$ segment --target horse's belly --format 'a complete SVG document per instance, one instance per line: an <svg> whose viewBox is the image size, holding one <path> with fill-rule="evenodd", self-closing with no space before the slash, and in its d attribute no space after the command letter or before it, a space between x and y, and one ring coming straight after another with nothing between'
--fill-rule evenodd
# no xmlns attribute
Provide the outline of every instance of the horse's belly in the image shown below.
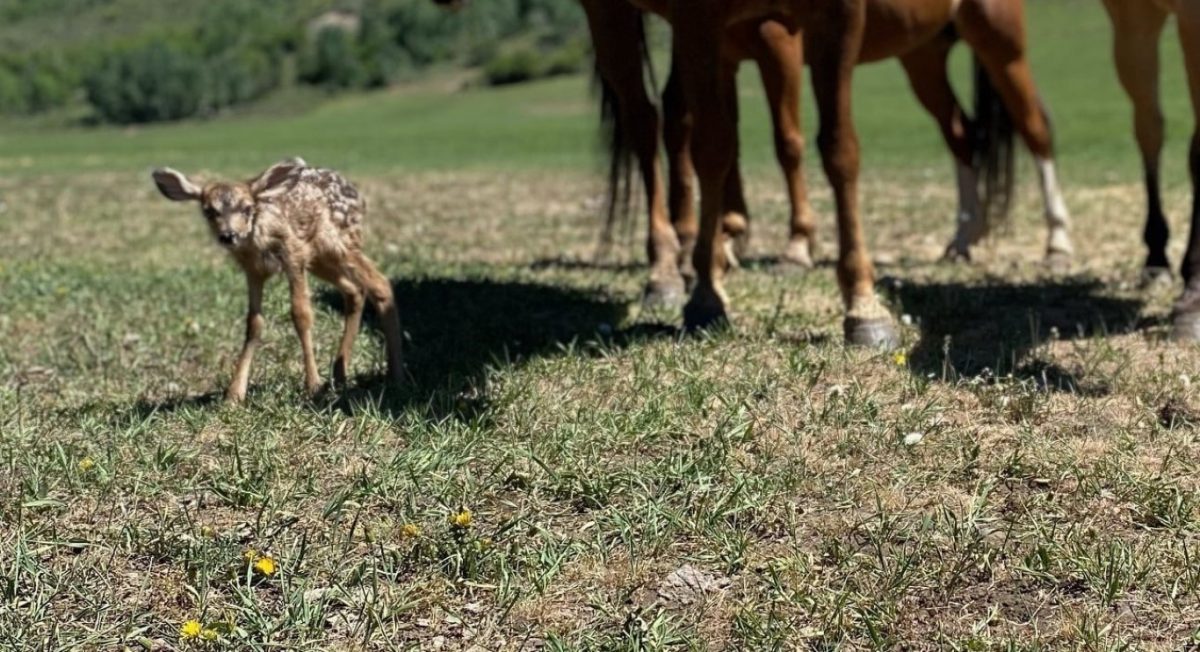
<svg viewBox="0 0 1200 652"><path fill-rule="evenodd" d="M867 62L882 60L903 54L915 47L927 42L945 28L953 19L960 0L867 0L867 19L860 61Z"/></svg>

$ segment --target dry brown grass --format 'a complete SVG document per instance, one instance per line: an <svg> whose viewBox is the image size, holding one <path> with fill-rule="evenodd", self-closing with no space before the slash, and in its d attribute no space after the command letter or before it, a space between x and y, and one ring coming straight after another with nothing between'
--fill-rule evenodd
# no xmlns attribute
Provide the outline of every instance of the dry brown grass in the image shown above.
<svg viewBox="0 0 1200 652"><path fill-rule="evenodd" d="M168 211L144 179L113 175L0 182L7 212L0 224L0 461L0 645L113 649L203 647L178 639L183 620L232 624L209 649L665 649L869 648L940 649L1177 649L1200 631L1198 533L1197 349L1162 339L1172 292L1138 290L1140 190L1132 185L1073 189L1078 261L1065 275L1042 268L1038 199L1022 193L1011 232L990 241L974 265L939 264L954 197L942 179L868 181L863 193L884 294L913 323L904 330L908 360L841 347L832 268L832 220L822 219L822 264L806 276L782 272L772 263L785 230L783 197L772 177L751 181L756 230L749 265L731 280L736 330L690 337L676 335L677 315L643 314L634 303L642 280L638 243L630 241L605 265L592 265L601 188L587 176L481 172L360 179L370 203L368 248L395 282L410 340L411 387L389 395L375 380L381 358L378 338L364 338L355 387L307 404L293 385L298 363L281 291L270 294L267 340L246 408L226 409L210 401L229 369L242 303L240 280L206 239L203 225ZM337 301L322 294L315 341L330 352L340 326ZM277 576L256 579L240 559L247 547L266 552L281 563ZM693 568L703 589L682 593L671 576ZM465 507L474 515L470 528L454 529L447 517ZM828 193L820 190L815 205L828 217ZM1173 215L1186 198L1171 195Z"/></svg>

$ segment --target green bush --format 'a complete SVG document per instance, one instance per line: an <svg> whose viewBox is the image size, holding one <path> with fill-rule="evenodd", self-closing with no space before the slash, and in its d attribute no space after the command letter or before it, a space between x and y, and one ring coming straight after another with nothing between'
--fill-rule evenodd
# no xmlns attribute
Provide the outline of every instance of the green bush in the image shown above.
<svg viewBox="0 0 1200 652"><path fill-rule="evenodd" d="M551 76L575 74L585 70L589 62L589 49L587 40L578 39L567 43L550 55L545 65L544 76Z"/></svg>
<svg viewBox="0 0 1200 652"><path fill-rule="evenodd" d="M65 76L46 69L34 66L27 69L22 76L23 87L25 98L25 110L32 112L37 112L59 107L66 104L72 93L73 85Z"/></svg>
<svg viewBox="0 0 1200 652"><path fill-rule="evenodd" d="M85 88L88 99L100 118L106 121L121 124L174 120L195 116L206 108L206 91L209 87L207 66L199 56L164 42L158 41L145 46L113 54L85 79Z"/></svg>
<svg viewBox="0 0 1200 652"><path fill-rule="evenodd" d="M4 66L0 66L0 112L7 113L17 113L27 111L27 106L22 81L18 75Z"/></svg>
<svg viewBox="0 0 1200 652"><path fill-rule="evenodd" d="M220 108L237 105L259 98L280 85L280 70L277 62L268 54L261 51L248 48L239 48L218 54L209 65L209 91L206 98L207 104L212 108Z"/></svg>
<svg viewBox="0 0 1200 652"><path fill-rule="evenodd" d="M523 48L496 57L485 66L484 73L486 81L491 85L496 86L520 83L536 79L544 75L544 68L538 54L530 49Z"/></svg>
<svg viewBox="0 0 1200 652"><path fill-rule="evenodd" d="M303 53L301 64L301 79L307 83L337 89L360 88L366 85L369 78L369 72L360 59L355 37L344 30L336 28L327 28L320 31L314 40Z"/></svg>

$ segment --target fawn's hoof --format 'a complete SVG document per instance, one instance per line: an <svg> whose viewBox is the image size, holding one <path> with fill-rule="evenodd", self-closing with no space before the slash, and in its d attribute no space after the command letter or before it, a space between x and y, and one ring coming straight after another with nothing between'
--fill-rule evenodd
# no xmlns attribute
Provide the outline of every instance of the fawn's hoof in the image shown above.
<svg viewBox="0 0 1200 652"><path fill-rule="evenodd" d="M336 388L343 388L347 386L348 382L348 375L346 365L343 360L339 359L334 362L331 371L331 376L332 386Z"/></svg>
<svg viewBox="0 0 1200 652"><path fill-rule="evenodd" d="M692 331L724 327L728 325L728 316L726 302L720 295L709 291L703 291L697 290L683 309L684 325L688 331Z"/></svg>
<svg viewBox="0 0 1200 652"><path fill-rule="evenodd" d="M888 317L860 318L852 317L846 317L843 324L846 343L853 346L859 346L874 349L890 350L900 347L900 337L892 319Z"/></svg>

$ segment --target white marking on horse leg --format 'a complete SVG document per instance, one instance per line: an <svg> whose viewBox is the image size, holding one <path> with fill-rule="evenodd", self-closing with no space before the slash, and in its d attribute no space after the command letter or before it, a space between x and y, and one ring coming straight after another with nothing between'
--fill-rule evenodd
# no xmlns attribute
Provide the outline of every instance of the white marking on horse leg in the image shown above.
<svg viewBox="0 0 1200 652"><path fill-rule="evenodd" d="M1069 255L1073 254L1073 246L1069 235L1070 217L1057 177L1056 167L1052 158L1036 160L1044 203L1045 218L1048 230L1047 255L1060 254Z"/></svg>
<svg viewBox="0 0 1200 652"><path fill-rule="evenodd" d="M969 259L970 247L982 239L987 232L982 213L976 173L970 166L956 161L956 173L958 185L958 198L957 229L954 239L947 249L947 254Z"/></svg>

